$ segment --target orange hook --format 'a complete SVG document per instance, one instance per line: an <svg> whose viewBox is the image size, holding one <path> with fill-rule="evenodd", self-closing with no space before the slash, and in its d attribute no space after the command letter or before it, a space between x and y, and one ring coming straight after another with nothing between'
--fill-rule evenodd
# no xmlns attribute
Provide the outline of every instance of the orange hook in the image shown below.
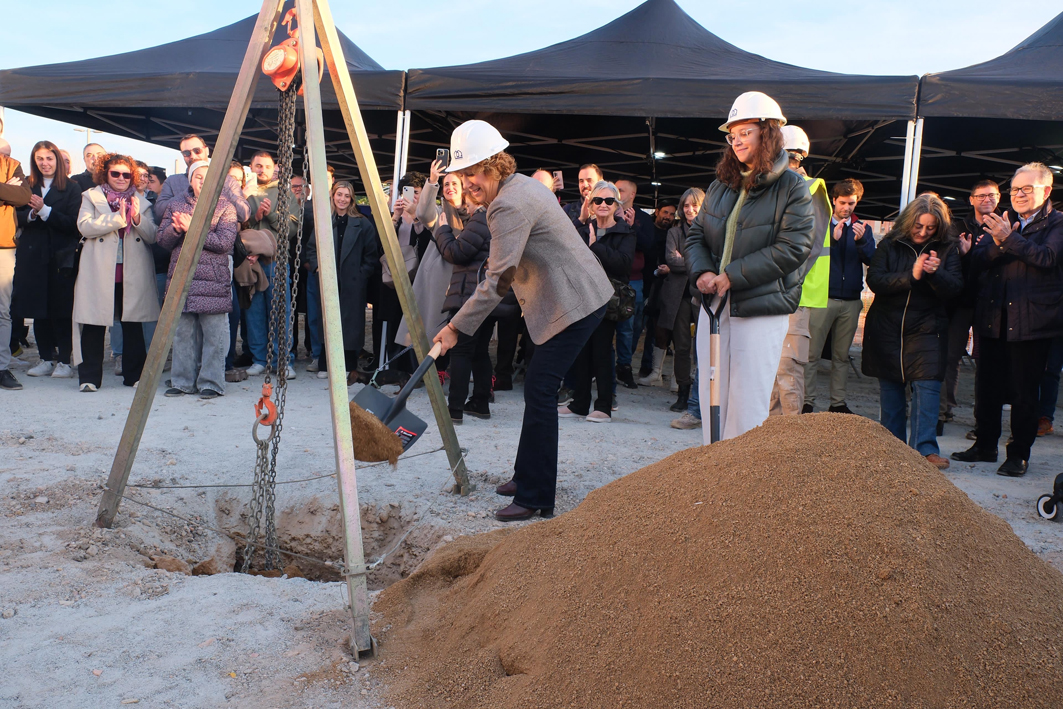
<svg viewBox="0 0 1063 709"><path fill-rule="evenodd" d="M272 387L272 383L264 383L262 387L262 396L255 405L256 420L263 425L272 426L275 422L277 418L277 412L276 405L271 401Z"/></svg>

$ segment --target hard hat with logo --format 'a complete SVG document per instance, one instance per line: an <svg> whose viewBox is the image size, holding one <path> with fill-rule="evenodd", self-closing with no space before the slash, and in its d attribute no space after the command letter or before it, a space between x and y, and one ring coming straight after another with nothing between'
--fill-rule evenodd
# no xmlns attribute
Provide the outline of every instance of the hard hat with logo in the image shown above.
<svg viewBox="0 0 1063 709"><path fill-rule="evenodd" d="M483 120L470 120L458 126L454 131L451 138L451 161L446 172L455 172L472 166L506 149L510 145L493 126Z"/></svg>
<svg viewBox="0 0 1063 709"><path fill-rule="evenodd" d="M807 156L810 151L810 141L804 130L795 125L786 125L781 130L783 141L783 148L787 151L801 151Z"/></svg>
<svg viewBox="0 0 1063 709"><path fill-rule="evenodd" d="M777 102L762 92L753 91L742 94L736 98L728 115L727 121L718 128L723 132L729 132L730 125L736 122L754 119L765 120L772 119L779 120L782 126L786 124L786 119Z"/></svg>

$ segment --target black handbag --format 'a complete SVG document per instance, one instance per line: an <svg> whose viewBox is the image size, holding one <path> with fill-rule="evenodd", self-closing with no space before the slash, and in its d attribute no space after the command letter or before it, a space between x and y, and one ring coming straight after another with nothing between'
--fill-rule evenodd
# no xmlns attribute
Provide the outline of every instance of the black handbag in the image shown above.
<svg viewBox="0 0 1063 709"><path fill-rule="evenodd" d="M613 278L609 278L614 291L607 304L605 319L616 322L621 322L633 317L635 310L636 293L629 283Z"/></svg>

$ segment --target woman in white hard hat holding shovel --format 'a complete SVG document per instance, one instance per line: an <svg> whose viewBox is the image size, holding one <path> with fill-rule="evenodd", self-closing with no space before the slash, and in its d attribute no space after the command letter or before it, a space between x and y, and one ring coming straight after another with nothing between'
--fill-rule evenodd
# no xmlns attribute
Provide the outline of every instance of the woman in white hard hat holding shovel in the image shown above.
<svg viewBox="0 0 1063 709"><path fill-rule="evenodd" d="M524 419L514 466L514 479L496 489L497 494L515 497L512 504L494 514L501 522L532 518L537 510L545 517L553 513L557 475L558 437L557 393L566 372L602 319L614 290L606 274L548 188L536 180L516 173L516 162L505 150L509 144L492 125L475 119L459 126L452 135L450 172L460 173L468 200L487 207L487 219L492 236L485 278L468 300L434 339L445 352L457 343L459 332L472 335L512 287L536 349L526 374Z"/></svg>
<svg viewBox="0 0 1063 709"><path fill-rule="evenodd" d="M708 375L700 377L700 401L710 402L710 386L718 387L720 430L723 439L735 437L761 424L768 417L771 393L791 313L795 312L801 297L801 267L809 256L813 240L814 215L810 193L802 177L788 168L790 158L784 149L781 128L787 122L777 102L761 92L746 92L735 100L726 123L721 126L729 145L716 166L716 179L709 188L702 207L687 233L687 256L691 278L700 292L710 297L714 311L724 301L719 320L719 365L712 384ZM709 319L703 308L699 317L697 344L699 362L709 363ZM710 443L711 427L704 427L705 444Z"/></svg>

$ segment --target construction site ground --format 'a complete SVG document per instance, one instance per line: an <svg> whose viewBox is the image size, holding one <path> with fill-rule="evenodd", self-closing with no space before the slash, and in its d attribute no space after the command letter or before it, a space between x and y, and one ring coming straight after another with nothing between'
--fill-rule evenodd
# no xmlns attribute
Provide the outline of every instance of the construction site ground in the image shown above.
<svg viewBox="0 0 1063 709"><path fill-rule="evenodd" d="M261 378L230 385L225 397L213 400L156 397L130 482L158 488L130 487L113 530L93 527L100 497L134 392L109 373L100 393L80 394L73 380L26 377L35 352L14 370L26 389L1 395L5 412L0 435L0 707L109 707L135 703L144 707L381 707L378 665L389 662L387 650L356 665L347 645L350 627L345 588L336 569L302 558L290 559L307 578L272 578L231 573L237 545L210 528L242 534L250 487L194 487L251 484L255 451L250 432ZM373 592L409 574L431 550L457 537L501 528L490 513L505 503L492 489L509 478L523 413L521 384L512 392L498 392L490 421L469 419L457 430L476 492L464 499L449 492L452 479L435 425L398 466L359 467L358 478L367 561L386 556L369 575ZM673 395L666 388L619 389L619 408L608 425L562 420L557 513L571 510L592 490L680 450L702 444L702 432L671 429ZM1063 435L1038 439L1027 475L1019 480L997 476L994 464L953 464L945 475L983 508L1005 519L1032 550L1063 571L1063 526L1039 519L1033 504L1063 469ZM327 382L305 372L302 360L289 392L277 478L280 482L325 476L335 470ZM278 485L276 503L281 544L316 560L341 561L335 478ZM939 440L944 456L971 444L963 436L972 425L973 371L963 368L956 420ZM878 418L878 382L850 374L848 405L860 415ZM430 421L431 411L423 388L410 397L409 410ZM818 411L827 407L825 361L819 379ZM188 575L183 570L203 562L212 575ZM863 452L852 450L855 465Z"/></svg>

